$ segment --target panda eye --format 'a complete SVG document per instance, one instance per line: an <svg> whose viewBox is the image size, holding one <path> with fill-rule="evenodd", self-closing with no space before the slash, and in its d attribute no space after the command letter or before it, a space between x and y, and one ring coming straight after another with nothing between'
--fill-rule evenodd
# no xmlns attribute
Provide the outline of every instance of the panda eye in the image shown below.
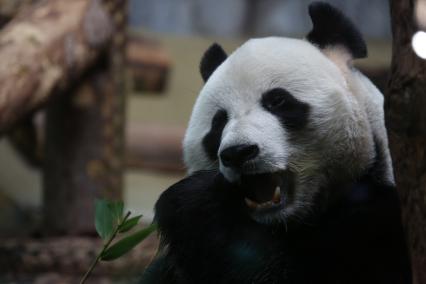
<svg viewBox="0 0 426 284"><path fill-rule="evenodd" d="M283 105L286 101L286 98L285 100L284 96L278 94L269 99L271 100L269 100L266 105L268 109L274 109L279 107Z"/></svg>
<svg viewBox="0 0 426 284"><path fill-rule="evenodd" d="M286 104L288 97L288 93L286 90L282 89L274 89L269 91L263 95L262 102L265 108L271 110L273 110L281 107Z"/></svg>
<svg viewBox="0 0 426 284"><path fill-rule="evenodd" d="M277 117L283 124L286 128L294 130L301 129L307 124L310 111L310 107L307 103L300 101L286 90L282 88L276 88L268 91L263 94L260 102L263 107L268 111Z"/></svg>

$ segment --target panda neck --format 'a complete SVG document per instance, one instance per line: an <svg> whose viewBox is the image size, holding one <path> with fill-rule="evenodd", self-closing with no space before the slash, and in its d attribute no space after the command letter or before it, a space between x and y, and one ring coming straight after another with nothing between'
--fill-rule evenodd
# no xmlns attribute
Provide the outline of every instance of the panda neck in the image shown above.
<svg viewBox="0 0 426 284"><path fill-rule="evenodd" d="M330 182L325 186L320 187L313 203L316 207L311 210L312 214L308 218L306 223L315 224L321 224L323 219L332 219L336 216L344 216L368 208L372 204L381 203L381 199L389 197L396 201L396 208L399 201L395 186L394 184L387 182L388 178L384 169L386 166L384 157L381 153L380 148L376 145L376 153L374 161L369 167L357 176L343 180L336 181L336 180Z"/></svg>

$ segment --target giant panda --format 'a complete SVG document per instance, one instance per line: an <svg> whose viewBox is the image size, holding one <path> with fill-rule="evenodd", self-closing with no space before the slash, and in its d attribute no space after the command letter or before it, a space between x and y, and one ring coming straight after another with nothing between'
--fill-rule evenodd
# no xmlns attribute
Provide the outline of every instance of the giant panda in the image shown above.
<svg viewBox="0 0 426 284"><path fill-rule="evenodd" d="M202 57L200 71L205 83L196 101L183 144L184 158L188 171L188 176L172 186L161 195L155 207L156 215L161 242L157 256L144 273L142 283L173 283L177 284L226 283L258 284L262 283L293 284L325 283L329 284L364 283L411 283L410 264L402 229L398 196L396 192L384 120L382 94L370 81L352 65L354 59L367 57L366 44L356 27L338 10L327 3L317 2L308 6L313 28L304 39L271 37L249 40L229 56L218 44L213 44Z"/></svg>

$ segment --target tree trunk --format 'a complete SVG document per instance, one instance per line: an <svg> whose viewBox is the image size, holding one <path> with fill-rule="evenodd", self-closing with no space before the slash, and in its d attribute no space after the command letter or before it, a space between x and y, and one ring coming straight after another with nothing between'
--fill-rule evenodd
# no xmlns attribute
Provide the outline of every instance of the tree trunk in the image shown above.
<svg viewBox="0 0 426 284"><path fill-rule="evenodd" d="M0 135L24 116L43 104L55 90L64 89L83 73L96 59L102 49L107 46L112 32L110 20L105 10L97 0L46 0L32 5L18 13L15 18L0 31L0 56L2 60L0 71Z"/></svg>
<svg viewBox="0 0 426 284"><path fill-rule="evenodd" d="M404 222L408 235L408 242L410 248L414 279L414 283L426 283L426 111L426 98L425 94L426 86L426 62L414 54L411 44L412 35L418 30L414 17L414 11L415 5L414 0L390 0L393 32L393 50L390 79L386 105L387 121L390 138L390 144L394 162L396 178L401 198Z"/></svg>
<svg viewBox="0 0 426 284"><path fill-rule="evenodd" d="M125 0L111 0L104 3L114 22L115 31L111 47L99 61L96 67L88 71L81 85L58 97L49 105L46 120L46 136L44 182L44 214L46 231L52 234L67 234L80 235L94 232L94 198L122 199L122 184L123 158L125 107L124 61L123 57L126 37L125 32L126 21L125 10Z"/></svg>

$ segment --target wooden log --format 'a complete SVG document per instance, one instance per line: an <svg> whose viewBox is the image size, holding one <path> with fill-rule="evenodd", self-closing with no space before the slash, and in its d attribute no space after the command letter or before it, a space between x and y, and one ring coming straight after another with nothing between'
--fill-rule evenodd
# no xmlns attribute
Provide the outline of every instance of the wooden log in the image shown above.
<svg viewBox="0 0 426 284"><path fill-rule="evenodd" d="M142 125L130 124L127 131L126 156L127 166L131 168L140 168L168 172L177 172L182 173L185 169L183 164L182 151L182 142L185 131L183 127L169 127L154 125Z"/></svg>
<svg viewBox="0 0 426 284"><path fill-rule="evenodd" d="M72 83L95 61L101 50L107 46L112 32L112 26L105 10L97 0L47 0L32 5L18 13L16 17L0 31L0 57L2 61L0 69L0 135L25 115L41 106L50 96L56 90L64 89Z"/></svg>
<svg viewBox="0 0 426 284"><path fill-rule="evenodd" d="M414 283L426 283L426 169L425 165L426 157L426 98L425 94L426 86L426 61L416 56L411 45L412 37L417 30L417 24L414 18L416 5L414 0L390 0L392 21L393 47L391 70L391 76L388 87L386 108L388 128L390 136L390 146L394 161L395 174L402 204L404 222L408 235L408 241L411 253Z"/></svg>
<svg viewBox="0 0 426 284"><path fill-rule="evenodd" d="M48 107L46 123L44 174L43 178L44 186L44 212L45 232L55 235L81 235L94 233L94 204L95 198L106 198L112 200L122 200L122 177L124 158L124 122L125 118L124 59L126 16L126 1L120 0L107 0L104 4L114 24L114 37L108 50L86 74L81 83L67 93L56 97Z"/></svg>
<svg viewBox="0 0 426 284"><path fill-rule="evenodd" d="M134 35L129 38L128 46L126 52L127 62L130 73L130 78L133 90L136 92L163 92L166 87L169 76L169 73L171 65L171 61L170 57L158 41L148 38Z"/></svg>

